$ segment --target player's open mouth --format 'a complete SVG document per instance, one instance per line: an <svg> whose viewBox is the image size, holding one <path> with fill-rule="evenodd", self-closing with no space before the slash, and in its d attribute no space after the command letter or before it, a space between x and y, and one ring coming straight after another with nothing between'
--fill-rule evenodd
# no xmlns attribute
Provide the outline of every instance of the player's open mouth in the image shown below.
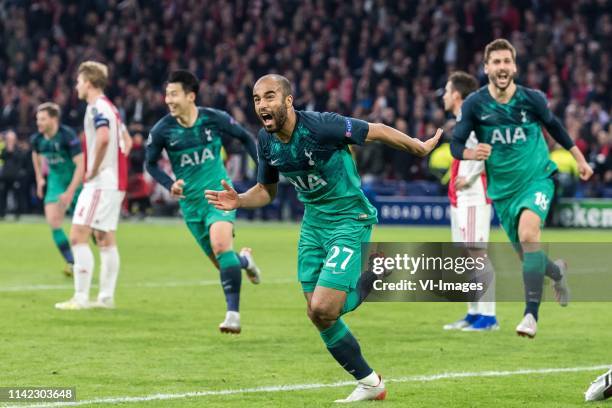
<svg viewBox="0 0 612 408"><path fill-rule="evenodd" d="M260 117L265 126L269 126L272 125L273 121L273 117L271 114L267 113L262 113L261 112Z"/></svg>
<svg viewBox="0 0 612 408"><path fill-rule="evenodd" d="M507 80L509 77L510 76L506 73L504 72L497 74L497 78L500 80Z"/></svg>

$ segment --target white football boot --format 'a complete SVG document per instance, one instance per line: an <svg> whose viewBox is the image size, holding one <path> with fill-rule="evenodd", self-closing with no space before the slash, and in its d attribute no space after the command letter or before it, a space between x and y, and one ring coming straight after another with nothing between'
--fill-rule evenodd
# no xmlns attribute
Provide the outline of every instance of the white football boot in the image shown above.
<svg viewBox="0 0 612 408"><path fill-rule="evenodd" d="M534 317L531 313L527 313L519 324L516 328L516 331L519 336L524 337L534 338L536 334L537 328L537 322Z"/></svg>
<svg viewBox="0 0 612 408"><path fill-rule="evenodd" d="M115 303L113 298L98 298L95 302L91 302L89 306L92 308L107 309L114 309L115 307Z"/></svg>
<svg viewBox="0 0 612 408"><path fill-rule="evenodd" d="M253 284L259 284L261 281L261 271L257 266L252 255L252 249L246 247L241 249L239 255L245 257L248 263L245 269L247 277Z"/></svg>
<svg viewBox="0 0 612 408"><path fill-rule="evenodd" d="M585 401L598 401L606 399L612 397L612 369L600 376L594 381L591 384L585 393Z"/></svg>
<svg viewBox="0 0 612 408"><path fill-rule="evenodd" d="M335 401L337 403L349 403L361 401L378 400L385 400L387 393L382 377L379 376L380 383L376 386L369 386L358 382L358 385L348 397L344 399L340 399Z"/></svg>
<svg viewBox="0 0 612 408"><path fill-rule="evenodd" d="M60 302L55 304L55 308L59 310L81 310L88 309L90 305L89 306L89 302L84 302L79 300L74 297L64 302Z"/></svg>
<svg viewBox="0 0 612 408"><path fill-rule="evenodd" d="M221 333L239 334L241 332L240 317L239 312L231 311L227 311L226 314L225 320L219 325L219 329Z"/></svg>
<svg viewBox="0 0 612 408"><path fill-rule="evenodd" d="M560 280L552 282L552 288L554 292L556 300L562 307L566 307L568 305L570 297L570 292L567 281L567 263L562 259L558 259L553 263L558 266L560 270L562 276Z"/></svg>

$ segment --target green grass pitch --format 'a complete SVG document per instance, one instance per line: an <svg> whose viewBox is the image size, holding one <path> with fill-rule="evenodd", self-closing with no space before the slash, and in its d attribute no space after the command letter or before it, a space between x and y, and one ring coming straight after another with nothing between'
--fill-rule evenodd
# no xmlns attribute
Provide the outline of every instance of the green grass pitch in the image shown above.
<svg viewBox="0 0 612 408"><path fill-rule="evenodd" d="M256 388L331 383L352 380L331 358L305 313L305 303L295 278L298 226L293 224L259 223L238 223L236 233L236 247L251 246L264 275L261 286L253 286L244 278L241 310L243 333L238 336L221 335L216 328L224 315L224 302L216 272L179 220L165 223L122 223L118 234L122 266L117 289L117 310L56 311L52 304L70 298L72 281L61 274L63 264L53 245L47 225L41 222L0 224L0 317L2 324L0 339L0 386L75 386L79 401L169 394L173 399L133 401L118 405L129 407L296 406L331 406L334 399L345 397L354 387L350 385L271 391ZM564 310L554 303L543 304L538 337L532 341L517 337L513 331L521 316L521 303L498 303L499 331L488 333L451 333L440 330L443 324L460 317L465 311L465 304L397 303L366 303L345 319L359 341L369 363L388 380L389 396L383 407L583 407L583 393L591 380L605 370L502 375L498 372L536 369L585 367L612 364L610 326L612 311L609 303L574 303ZM376 227L373 239L379 241L447 241L451 236L448 228ZM544 232L544 241L603 242L612 240L609 232L577 230L549 230ZM473 372L475 376L418 379L414 376ZM240 389L257 389L244 393L204 393ZM505 241L498 229L492 233L492 240ZM189 392L205 392L191 397L174 398ZM105 402L87 406L112 406L119 402ZM587 406L612 407L612 402ZM487 377L480 373L486 371L496 372Z"/></svg>

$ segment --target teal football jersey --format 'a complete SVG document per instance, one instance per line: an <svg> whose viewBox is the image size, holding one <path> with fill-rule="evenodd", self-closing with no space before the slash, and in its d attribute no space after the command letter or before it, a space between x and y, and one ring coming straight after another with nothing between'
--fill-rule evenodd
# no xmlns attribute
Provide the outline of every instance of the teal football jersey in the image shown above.
<svg viewBox="0 0 612 408"><path fill-rule="evenodd" d="M295 187L299 198L305 205L305 219L311 222L327 224L349 219L368 224L376 223L377 216L376 210L361 191L361 181L348 146L350 144L364 144L369 128L368 122L331 113L296 111L297 121L289 143L283 143L275 136L261 129L258 136L258 183L269 184L278 182L280 173Z"/></svg>
<svg viewBox="0 0 612 408"><path fill-rule="evenodd" d="M541 124L551 123L554 117L548 108L546 99L541 92L517 85L515 93L507 104L498 103L490 94L486 85L468 96L462 106L454 132L454 140L464 145L471 131L474 131L479 142L491 144L492 148L491 156L485 161L488 183L488 196L493 200L506 198L521 190L533 181L550 177L556 170L556 164L550 160L548 148L541 129Z"/></svg>

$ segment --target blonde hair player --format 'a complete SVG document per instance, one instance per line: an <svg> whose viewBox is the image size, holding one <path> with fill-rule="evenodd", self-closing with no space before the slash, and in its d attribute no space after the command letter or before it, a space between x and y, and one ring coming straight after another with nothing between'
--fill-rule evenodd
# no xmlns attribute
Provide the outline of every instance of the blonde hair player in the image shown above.
<svg viewBox="0 0 612 408"><path fill-rule="evenodd" d="M116 107L103 93L108 81L108 68L104 64L93 61L85 61L78 67L76 87L78 98L87 102L87 107L84 119L85 143L85 173L83 189L78 200L73 218L70 236L74 258L74 295L70 300L56 304L55 308L63 310L77 310L91 307L106 308L115 308L114 295L120 264L119 252L117 247L115 234L127 183L126 133ZM88 301L94 266L94 257L88 241L93 232L100 252L100 287L97 300L93 302Z"/></svg>

